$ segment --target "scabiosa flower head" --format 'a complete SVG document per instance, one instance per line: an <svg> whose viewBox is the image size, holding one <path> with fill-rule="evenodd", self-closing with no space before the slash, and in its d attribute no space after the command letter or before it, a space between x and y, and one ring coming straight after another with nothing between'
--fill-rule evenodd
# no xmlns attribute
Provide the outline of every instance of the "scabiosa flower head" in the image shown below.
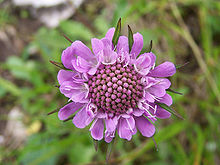
<svg viewBox="0 0 220 165"><path fill-rule="evenodd" d="M141 34L137 33L133 35L133 44L129 47L129 39L125 36L119 36L117 44L113 45L113 36L115 32L115 28L110 28L104 38L100 39L93 38L91 41L92 45L92 51L80 41L76 41L63 51L61 59L63 66L69 70L60 70L57 77L60 85L60 92L69 98L69 103L59 110L58 116L60 120L65 120L75 113L72 121L75 126L79 128L83 128L92 123L90 127L91 135L95 140L100 140L104 138L106 142L110 143L118 132L119 137L124 139L131 140L132 136L139 130L142 135L146 137L150 137L154 135L155 131L154 122L159 118L169 118L171 114L167 111L159 106L158 103L162 103L168 106L172 105L172 97L165 92L171 85L170 81L166 77L172 76L176 71L174 64L170 62L165 62L160 65L155 67L156 56L151 52L144 53L140 55L143 45L143 38Z"/></svg>

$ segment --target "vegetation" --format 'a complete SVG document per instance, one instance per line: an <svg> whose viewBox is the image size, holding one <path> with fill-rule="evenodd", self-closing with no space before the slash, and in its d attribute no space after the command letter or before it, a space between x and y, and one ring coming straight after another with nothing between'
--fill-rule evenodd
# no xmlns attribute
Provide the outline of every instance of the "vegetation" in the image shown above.
<svg viewBox="0 0 220 165"><path fill-rule="evenodd" d="M131 27L133 32L140 32L144 38L144 47L145 51L149 49L150 41L153 40L153 46L152 51L157 55L158 63L169 60L178 65L188 62L190 63L180 68L172 79L172 89L184 94L183 96L171 93L174 101L172 108L183 116L185 121L173 116L169 119L156 121L157 132L154 137L158 145L158 152L155 148L153 140L144 138L137 133L131 141L116 139L109 162L111 164L141 164L156 165L181 164L185 165L190 164L198 165L203 164L220 164L220 131L219 127L220 119L220 32L220 2L216 0L128 0L93 1L85 1L82 5L70 19L61 22L57 28L49 29L38 22L36 27L33 23L37 22L26 9L8 6L0 9L0 33L8 34L10 28L15 29L14 39L22 42L21 46L9 45L10 49L17 49L13 52L6 50L7 47L0 46L0 121L5 125L9 111L14 107L19 107L24 115L21 120L25 125L28 137L24 143L18 147L14 147L4 144L0 146L0 164L21 164L35 165L42 164L46 165L55 164L105 164L107 145L104 141L100 143L97 153L94 148L93 142L88 130L75 128L71 121L63 122L58 120L56 113L47 117L47 113L64 105L67 100L54 85L58 85L56 77L58 70L48 60L59 61L63 49L70 44L61 34L65 34L72 40L82 40L91 47L90 41L91 37L102 38L109 28L116 25L118 18L122 17L122 34L127 35L127 23ZM21 26L23 22L31 22L25 26ZM0 134L6 129L0 126ZM24 32L21 28L30 29Z"/></svg>

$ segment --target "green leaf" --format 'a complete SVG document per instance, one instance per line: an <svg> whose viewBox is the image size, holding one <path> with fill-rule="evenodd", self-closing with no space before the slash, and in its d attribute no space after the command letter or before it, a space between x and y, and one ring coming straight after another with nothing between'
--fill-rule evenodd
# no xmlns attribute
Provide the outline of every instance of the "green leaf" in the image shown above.
<svg viewBox="0 0 220 165"><path fill-rule="evenodd" d="M93 37L94 37L92 31L87 27L81 23L76 21L68 20L66 21L62 21L59 26L63 33L68 34L68 36L72 38L73 40L78 39L80 39L88 41Z"/></svg>
<svg viewBox="0 0 220 165"><path fill-rule="evenodd" d="M121 32L121 18L120 18L117 24L117 27L116 27L112 41L112 42L115 47L117 43Z"/></svg>
<svg viewBox="0 0 220 165"><path fill-rule="evenodd" d="M128 37L129 49L129 53L131 51L134 41L133 37L133 33L129 25L128 26Z"/></svg>
<svg viewBox="0 0 220 165"><path fill-rule="evenodd" d="M168 126L164 128L159 131L158 132L154 137L155 139L158 143L163 142L167 140L171 139L182 131L187 128L187 123L182 121L181 121ZM146 154L146 150L147 151L154 147L155 145L153 141L145 140L140 146L133 150L121 156L116 159L118 161L124 161L120 164L127 164L130 162L131 162L145 154Z"/></svg>
<svg viewBox="0 0 220 165"><path fill-rule="evenodd" d="M163 103L161 103L157 102L156 104L158 105L162 108L166 110L176 116L184 120L184 118L174 110L170 107Z"/></svg>
<svg viewBox="0 0 220 165"><path fill-rule="evenodd" d="M7 80L0 77L0 84L1 88L2 88L11 93L12 95L19 96L21 93L20 89L14 84L11 82Z"/></svg>

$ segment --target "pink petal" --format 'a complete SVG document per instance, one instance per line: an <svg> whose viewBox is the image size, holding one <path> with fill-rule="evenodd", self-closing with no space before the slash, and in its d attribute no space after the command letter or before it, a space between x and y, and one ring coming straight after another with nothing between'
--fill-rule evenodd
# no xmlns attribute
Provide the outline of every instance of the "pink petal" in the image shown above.
<svg viewBox="0 0 220 165"><path fill-rule="evenodd" d="M102 63L105 65L114 64L116 61L117 57L117 53L112 50L112 46L111 46L112 44L108 39L104 38L102 40L104 47L103 51L100 52L99 57L100 58Z"/></svg>
<svg viewBox="0 0 220 165"><path fill-rule="evenodd" d="M118 53L121 49L125 52L128 52L129 54L129 50L128 39L126 36L120 36L117 44L117 51Z"/></svg>
<svg viewBox="0 0 220 165"><path fill-rule="evenodd" d="M158 78L155 80L157 80L156 85L151 86L148 90L150 93L158 97L163 97L166 93L166 89L168 89L170 87L171 83L168 79L164 79Z"/></svg>
<svg viewBox="0 0 220 165"><path fill-rule="evenodd" d="M166 119L164 118L169 118L171 115L171 113L160 107L157 107L156 116L157 118Z"/></svg>
<svg viewBox="0 0 220 165"><path fill-rule="evenodd" d="M134 67L137 72L143 75L147 75L148 74L150 70L153 65L150 64L152 64L151 57L147 54L149 53L145 53L141 55L135 60Z"/></svg>
<svg viewBox="0 0 220 165"><path fill-rule="evenodd" d="M58 73L57 78L60 85L65 81L71 81L72 79L76 74L76 73L69 71L64 70L60 70Z"/></svg>
<svg viewBox="0 0 220 165"><path fill-rule="evenodd" d="M114 132L116 128L115 121L114 123L113 119L109 118L111 119L105 119L106 129L108 132Z"/></svg>
<svg viewBox="0 0 220 165"><path fill-rule="evenodd" d="M72 64L75 70L81 73L87 73L90 68L91 68L91 64L89 63L84 59L80 57L75 58L77 59L72 60Z"/></svg>
<svg viewBox="0 0 220 165"><path fill-rule="evenodd" d="M73 42L71 46L73 47L74 51L74 55L79 56L86 60L86 61L93 60L94 60L95 56L94 56L89 48L84 44L80 41L77 41Z"/></svg>
<svg viewBox="0 0 220 165"><path fill-rule="evenodd" d="M74 113L85 104L71 102L71 103L68 104L61 108L58 113L58 116L60 120L64 120L68 119L68 117Z"/></svg>
<svg viewBox="0 0 220 165"><path fill-rule="evenodd" d="M134 41L130 54L134 54L136 58L138 56L141 51L143 47L143 36L139 33L137 33L133 35Z"/></svg>
<svg viewBox="0 0 220 165"><path fill-rule="evenodd" d="M137 117L142 116L144 112L144 111L136 108L136 110L135 108L132 114Z"/></svg>
<svg viewBox="0 0 220 165"><path fill-rule="evenodd" d="M120 118L119 120L118 129L118 133L120 137L121 138L129 140L131 140L132 136L135 132L134 129L135 131L135 121L133 121L133 117L129 118ZM133 130L129 129L133 127Z"/></svg>
<svg viewBox="0 0 220 165"><path fill-rule="evenodd" d="M112 40L115 30L114 26L113 28L110 28L106 34L105 37L106 38L110 41L112 41Z"/></svg>
<svg viewBox="0 0 220 165"><path fill-rule="evenodd" d="M75 116L73 119L73 121L72 121L74 125L78 128L83 128L90 124L92 120L92 118L87 114L86 110L86 106L84 106Z"/></svg>
<svg viewBox="0 0 220 165"><path fill-rule="evenodd" d="M153 124L146 118L143 116L135 118L136 126L143 136L148 137L149 137L153 136L155 132L155 128Z"/></svg>
<svg viewBox="0 0 220 165"><path fill-rule="evenodd" d="M71 95L70 100L74 101L75 102L83 103L87 103L90 101L87 99L88 93L88 91L74 90L72 92L72 97Z"/></svg>
<svg viewBox="0 0 220 165"><path fill-rule="evenodd" d="M152 70L151 71L148 75L148 76L157 77L169 77L173 75L174 73L175 75L176 70L175 65L173 63L169 62L165 62L156 67Z"/></svg>
<svg viewBox="0 0 220 165"><path fill-rule="evenodd" d="M156 85L164 86L163 87L164 89L168 89L171 85L171 82L166 78L156 78L157 81L159 81L161 82Z"/></svg>
<svg viewBox="0 0 220 165"><path fill-rule="evenodd" d="M61 90L59 91L67 97L70 98L72 95L72 91L71 93L72 89L73 84L74 85L72 81L64 81L61 85L59 89Z"/></svg>
<svg viewBox="0 0 220 165"><path fill-rule="evenodd" d="M66 81L62 83L60 87L60 92L66 96L67 97L74 102L87 103L88 101L87 96L88 98L89 89L87 84L83 83L75 83L72 81Z"/></svg>
<svg viewBox="0 0 220 165"><path fill-rule="evenodd" d="M94 75L96 72L99 65L98 66L92 67L89 69L88 74L90 75Z"/></svg>
<svg viewBox="0 0 220 165"><path fill-rule="evenodd" d="M164 87L159 85L157 85L150 87L148 90L150 93L158 97L163 97L166 93L166 91Z"/></svg>
<svg viewBox="0 0 220 165"><path fill-rule="evenodd" d="M125 125L125 121L121 120L119 122L118 130L118 134L120 138L126 139L130 141L132 137L132 134L130 130L123 128L126 124Z"/></svg>
<svg viewBox="0 0 220 165"><path fill-rule="evenodd" d="M97 121L96 119L90 129L92 137L93 137L93 139L97 140L101 140L103 137L104 126L103 121L102 119L97 119Z"/></svg>
<svg viewBox="0 0 220 165"><path fill-rule="evenodd" d="M105 131L105 141L108 143L110 143L115 136L115 132L111 132Z"/></svg>
<svg viewBox="0 0 220 165"><path fill-rule="evenodd" d="M66 48L62 53L61 60L63 64L66 68L74 70L73 66L72 65L71 61L76 58L74 55L75 53L73 48L72 45L71 46Z"/></svg>
<svg viewBox="0 0 220 165"><path fill-rule="evenodd" d="M149 92L145 91L147 92L144 92L144 97L147 101L152 103L153 102L156 100L151 96Z"/></svg>
<svg viewBox="0 0 220 165"><path fill-rule="evenodd" d="M104 46L101 40L94 38L91 40L92 46L92 48L95 55L97 55L102 49L103 51Z"/></svg>
<svg viewBox="0 0 220 165"><path fill-rule="evenodd" d="M151 52L147 53L148 57L149 55L151 59L151 66L153 66L154 65L156 60L156 56Z"/></svg>
<svg viewBox="0 0 220 165"><path fill-rule="evenodd" d="M133 117L131 115L130 118L126 118L125 120L126 120L128 128L127 126L126 128L131 130L132 131L135 127L135 121Z"/></svg>
<svg viewBox="0 0 220 165"><path fill-rule="evenodd" d="M163 103L169 106L172 105L172 98L169 94L165 94L160 100L159 102Z"/></svg>

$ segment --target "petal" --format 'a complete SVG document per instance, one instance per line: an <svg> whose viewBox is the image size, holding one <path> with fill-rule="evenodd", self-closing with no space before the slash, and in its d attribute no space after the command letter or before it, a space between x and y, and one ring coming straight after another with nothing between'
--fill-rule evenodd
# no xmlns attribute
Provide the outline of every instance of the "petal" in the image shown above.
<svg viewBox="0 0 220 165"><path fill-rule="evenodd" d="M94 56L89 48L84 44L80 41L76 41L74 42L73 42L71 46L73 47L74 51L74 55L79 56L88 61L90 60L94 60L95 56Z"/></svg>
<svg viewBox="0 0 220 165"><path fill-rule="evenodd" d="M74 125L78 128L83 128L90 124L92 120L92 118L87 114L86 110L86 106L84 106L76 115L73 119L73 121L72 121Z"/></svg>
<svg viewBox="0 0 220 165"><path fill-rule="evenodd" d="M153 136L155 132L155 128L153 124L146 118L143 116L135 118L136 126L143 136L148 137L149 137Z"/></svg>
<svg viewBox="0 0 220 165"><path fill-rule="evenodd" d="M72 60L72 64L75 70L81 73L87 73L90 68L91 68L91 64L87 62L87 61L80 57L77 57L77 59Z"/></svg>
<svg viewBox="0 0 220 165"><path fill-rule="evenodd" d="M115 131L116 127L115 122L114 123L113 119L105 119L106 129L108 132L112 132Z"/></svg>
<svg viewBox="0 0 220 165"><path fill-rule="evenodd" d="M113 28L110 28L106 34L105 37L106 38L110 41L112 41L112 40L115 30L114 26Z"/></svg>
<svg viewBox="0 0 220 165"><path fill-rule="evenodd" d="M143 115L144 111L137 108L135 109L134 110L132 114L133 114L133 115L138 117Z"/></svg>
<svg viewBox="0 0 220 165"><path fill-rule="evenodd" d="M68 117L74 113L85 104L71 102L71 103L68 104L61 108L58 113L58 116L60 120L64 120L68 119Z"/></svg>
<svg viewBox="0 0 220 165"><path fill-rule="evenodd" d="M101 140L103 137L104 126L103 121L102 119L97 119L97 121L96 119L90 129L92 137L93 137L93 139L97 140Z"/></svg>
<svg viewBox="0 0 220 165"><path fill-rule="evenodd" d="M61 85L59 89L61 90L59 91L67 97L70 98L72 96L72 92L71 92L73 89L73 84L74 86L73 82L69 81L64 81Z"/></svg>
<svg viewBox="0 0 220 165"><path fill-rule="evenodd" d="M58 73L57 78L60 85L65 81L71 81L72 79L76 74L76 73L69 71L64 70L60 70Z"/></svg>
<svg viewBox="0 0 220 165"><path fill-rule="evenodd" d="M94 67L93 67L89 69L88 74L90 75L94 75L96 73L98 66Z"/></svg>
<svg viewBox="0 0 220 165"><path fill-rule="evenodd" d="M92 61L95 63L91 63L91 61L89 62L80 57L77 57L77 59L72 60L72 64L75 70L81 73L88 73L90 75L94 75L96 73L97 69L98 68L100 64L99 61L97 64L96 62L98 61Z"/></svg>
<svg viewBox="0 0 220 165"><path fill-rule="evenodd" d="M104 46L102 41L98 39L95 38L94 37L91 41L93 51L96 56L102 49L103 51Z"/></svg>
<svg viewBox="0 0 220 165"><path fill-rule="evenodd" d="M124 139L131 140L133 134L132 130L129 129L128 121L126 119L122 118L120 118L118 126L118 131L119 137Z"/></svg>
<svg viewBox="0 0 220 165"><path fill-rule="evenodd" d="M108 144L109 143L112 141L113 137L108 134L110 133L106 132L105 133L105 140Z"/></svg>
<svg viewBox="0 0 220 165"><path fill-rule="evenodd" d="M88 98L89 89L87 84L85 83L75 83L71 81L66 81L62 83L60 87L60 92L66 96L67 97L74 102L87 103L88 101L87 96Z"/></svg>
<svg viewBox="0 0 220 165"><path fill-rule="evenodd" d="M172 105L172 98L169 94L165 94L160 100L159 102L163 103L169 106Z"/></svg>
<svg viewBox="0 0 220 165"><path fill-rule="evenodd" d="M131 140L132 136L132 135L131 131L123 128L123 126L124 124L120 122L118 123L120 123L119 126L118 130L118 134L120 138L127 139L129 142Z"/></svg>
<svg viewBox="0 0 220 165"><path fill-rule="evenodd" d="M61 60L63 64L66 68L74 70L72 69L74 69L72 65L71 61L77 57L74 56L75 52L74 54L74 50L72 46L72 45L68 47L62 52Z"/></svg>
<svg viewBox="0 0 220 165"><path fill-rule="evenodd" d="M164 87L159 85L157 85L150 87L148 90L150 93L158 97L163 97L166 93L166 91Z"/></svg>
<svg viewBox="0 0 220 165"><path fill-rule="evenodd" d="M173 75L174 73L175 75L176 70L175 65L173 63L169 62L165 62L156 67L152 70L151 71L148 75L148 76L157 77L169 77Z"/></svg>
<svg viewBox="0 0 220 165"><path fill-rule="evenodd" d="M149 55L151 59L151 66L154 66L156 60L156 56L151 52L147 53L148 57Z"/></svg>
<svg viewBox="0 0 220 165"><path fill-rule="evenodd" d="M155 100L152 96L152 94L151 96L149 92L144 92L144 97L148 102L152 102L151 103L155 101Z"/></svg>
<svg viewBox="0 0 220 165"><path fill-rule="evenodd" d="M141 51L143 47L143 36L139 33L137 33L133 35L134 41L130 54L134 54L136 58L138 56Z"/></svg>
<svg viewBox="0 0 220 165"><path fill-rule="evenodd" d="M100 60L104 65L113 64L116 62L117 57L117 53L112 50L112 42L105 38L104 38L101 40L104 46L104 49L101 51L100 51L98 55L100 57L98 57Z"/></svg>
<svg viewBox="0 0 220 165"><path fill-rule="evenodd" d="M156 84L152 86L149 88L148 89L149 92L154 95L158 97L163 97L166 93L166 89L168 89L170 87L171 83L168 79L163 79L157 78L157 80Z"/></svg>
<svg viewBox="0 0 220 165"><path fill-rule="evenodd" d="M143 75L147 75L148 74L150 70L153 65L151 65L152 63L151 58L149 54L150 53L145 53L141 55L140 54L139 58L136 59L134 65L135 70L139 73Z"/></svg>
<svg viewBox="0 0 220 165"><path fill-rule="evenodd" d="M135 127L135 121L133 117L131 115L130 118L126 118L125 120L127 121L127 125L128 125L127 129L130 129L132 131Z"/></svg>
<svg viewBox="0 0 220 165"><path fill-rule="evenodd" d="M171 115L171 113L160 107L157 107L157 109L156 114L155 114L157 118L166 119L164 118L169 118Z"/></svg>
<svg viewBox="0 0 220 165"><path fill-rule="evenodd" d="M128 52L129 54L129 50L128 39L126 36L120 36L117 44L117 51L118 53L121 49L125 52Z"/></svg>
<svg viewBox="0 0 220 165"><path fill-rule="evenodd" d="M161 82L156 85L164 86L163 87L164 89L168 89L170 87L171 83L168 79L164 78L156 78L157 81L159 81Z"/></svg>
<svg viewBox="0 0 220 165"><path fill-rule="evenodd" d="M87 103L90 101L87 99L88 95L88 91L73 90L72 93L72 97L71 95L70 100L74 101L75 102L83 103Z"/></svg>

